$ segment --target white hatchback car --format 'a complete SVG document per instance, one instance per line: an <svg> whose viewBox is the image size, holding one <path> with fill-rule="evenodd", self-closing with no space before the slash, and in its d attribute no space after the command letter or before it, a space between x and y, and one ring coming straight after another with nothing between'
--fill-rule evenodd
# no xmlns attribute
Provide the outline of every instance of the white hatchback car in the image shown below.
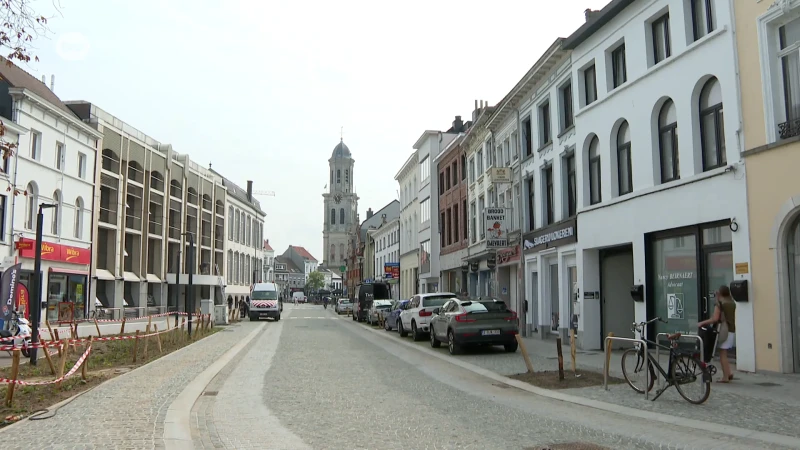
<svg viewBox="0 0 800 450"><path fill-rule="evenodd" d="M398 320L398 329L400 336L404 337L408 335L408 331L411 331L413 339L416 341L422 340L429 331L429 322L432 316L432 311L436 308L443 306L450 299L456 298L456 294L448 292L441 292L439 293L428 293L415 295L400 314L400 320Z"/></svg>

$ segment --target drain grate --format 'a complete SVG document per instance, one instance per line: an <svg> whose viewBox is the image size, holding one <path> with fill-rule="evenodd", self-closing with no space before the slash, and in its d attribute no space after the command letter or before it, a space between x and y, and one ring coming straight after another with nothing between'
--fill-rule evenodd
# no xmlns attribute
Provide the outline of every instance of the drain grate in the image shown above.
<svg viewBox="0 0 800 450"><path fill-rule="evenodd" d="M523 450L610 450L609 448L586 442L573 442L571 443L566 443L554 444L536 447L529 447Z"/></svg>
<svg viewBox="0 0 800 450"><path fill-rule="evenodd" d="M202 395L207 396L216 396L218 395L218 391L204 391Z"/></svg>
<svg viewBox="0 0 800 450"><path fill-rule="evenodd" d="M778 387L783 385L771 382L762 382L760 383L755 383L755 385L763 387Z"/></svg>

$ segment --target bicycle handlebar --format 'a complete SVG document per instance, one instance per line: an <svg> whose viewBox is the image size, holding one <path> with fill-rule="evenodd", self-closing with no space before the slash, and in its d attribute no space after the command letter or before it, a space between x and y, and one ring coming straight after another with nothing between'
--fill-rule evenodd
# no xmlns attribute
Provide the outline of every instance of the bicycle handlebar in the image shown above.
<svg viewBox="0 0 800 450"><path fill-rule="evenodd" d="M656 317L654 318L644 322L635 323L635 321L632 325L632 331L642 331L645 326L653 323L657 321L663 323L668 323L667 321L660 318L660 317Z"/></svg>

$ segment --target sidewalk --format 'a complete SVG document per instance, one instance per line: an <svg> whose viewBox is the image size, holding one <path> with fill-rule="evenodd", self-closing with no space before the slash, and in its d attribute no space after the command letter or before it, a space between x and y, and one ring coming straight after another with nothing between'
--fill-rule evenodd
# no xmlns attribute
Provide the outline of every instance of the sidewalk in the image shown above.
<svg viewBox="0 0 800 450"><path fill-rule="evenodd" d="M771 375L734 372L735 380L730 384L712 383L710 399L702 405L693 405L682 399L674 388L670 388L656 402L645 400L643 395L635 393L627 384L610 385L607 392L601 386L559 391L567 394L638 409L676 416L800 438L800 428L792 417L800 417L800 377L792 375ZM512 375L527 371L521 352L509 354L498 348L483 350L475 350L457 357L465 361L502 375ZM536 371L553 371L558 369L556 341L525 338L524 342ZM576 359L578 368L602 372L604 363L604 351L577 351ZM621 365L622 351L613 351L610 364L610 375L622 378ZM570 347L567 341L563 347L564 367L568 377L571 370ZM716 357L712 363L716 365L719 372L715 380L721 376L719 361ZM662 353L661 362L665 365L667 357Z"/></svg>
<svg viewBox="0 0 800 450"><path fill-rule="evenodd" d="M43 420L26 420L1 430L0 437L4 449L63 448L164 448L163 438L166 413L173 401L191 381L250 333L255 328L236 325L226 327L217 333L144 366L110 380L74 399L57 410L54 417Z"/></svg>

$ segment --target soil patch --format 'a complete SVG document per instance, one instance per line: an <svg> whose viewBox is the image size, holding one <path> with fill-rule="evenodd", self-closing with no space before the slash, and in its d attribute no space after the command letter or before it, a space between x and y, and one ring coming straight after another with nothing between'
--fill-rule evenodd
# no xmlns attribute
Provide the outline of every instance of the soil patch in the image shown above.
<svg viewBox="0 0 800 450"><path fill-rule="evenodd" d="M603 374L597 372L582 370L577 371L577 377L575 372L564 370L565 379L560 381L558 371L545 371L529 373L523 373L510 376L510 378L522 381L541 388L556 390L597 386L602 386L603 382ZM608 384L616 384L623 383L625 380L608 376Z"/></svg>
<svg viewBox="0 0 800 450"><path fill-rule="evenodd" d="M13 404L9 407L4 403L9 384L0 384L0 428L15 422L37 411L43 410L70 397L94 387L109 379L158 359L192 343L183 339L172 339L169 332L161 335L162 351L158 351L158 345L155 337L149 338L147 354L144 354L144 339L140 339L137 352L137 361L133 362L134 339L98 342L92 343L92 351L88 359L87 381L82 380L80 370L63 382L60 389L53 384L36 386L17 385L14 391ZM30 365L27 359L22 358L17 378L28 382L47 381L58 378L52 375L46 358L40 358L35 366ZM64 373L68 372L84 352L86 347L79 345L68 354ZM11 378L11 367L0 368L0 378ZM53 363L58 372L59 354L51 350ZM211 335L221 329L215 328L206 332L199 340ZM39 349L40 356L44 349Z"/></svg>

